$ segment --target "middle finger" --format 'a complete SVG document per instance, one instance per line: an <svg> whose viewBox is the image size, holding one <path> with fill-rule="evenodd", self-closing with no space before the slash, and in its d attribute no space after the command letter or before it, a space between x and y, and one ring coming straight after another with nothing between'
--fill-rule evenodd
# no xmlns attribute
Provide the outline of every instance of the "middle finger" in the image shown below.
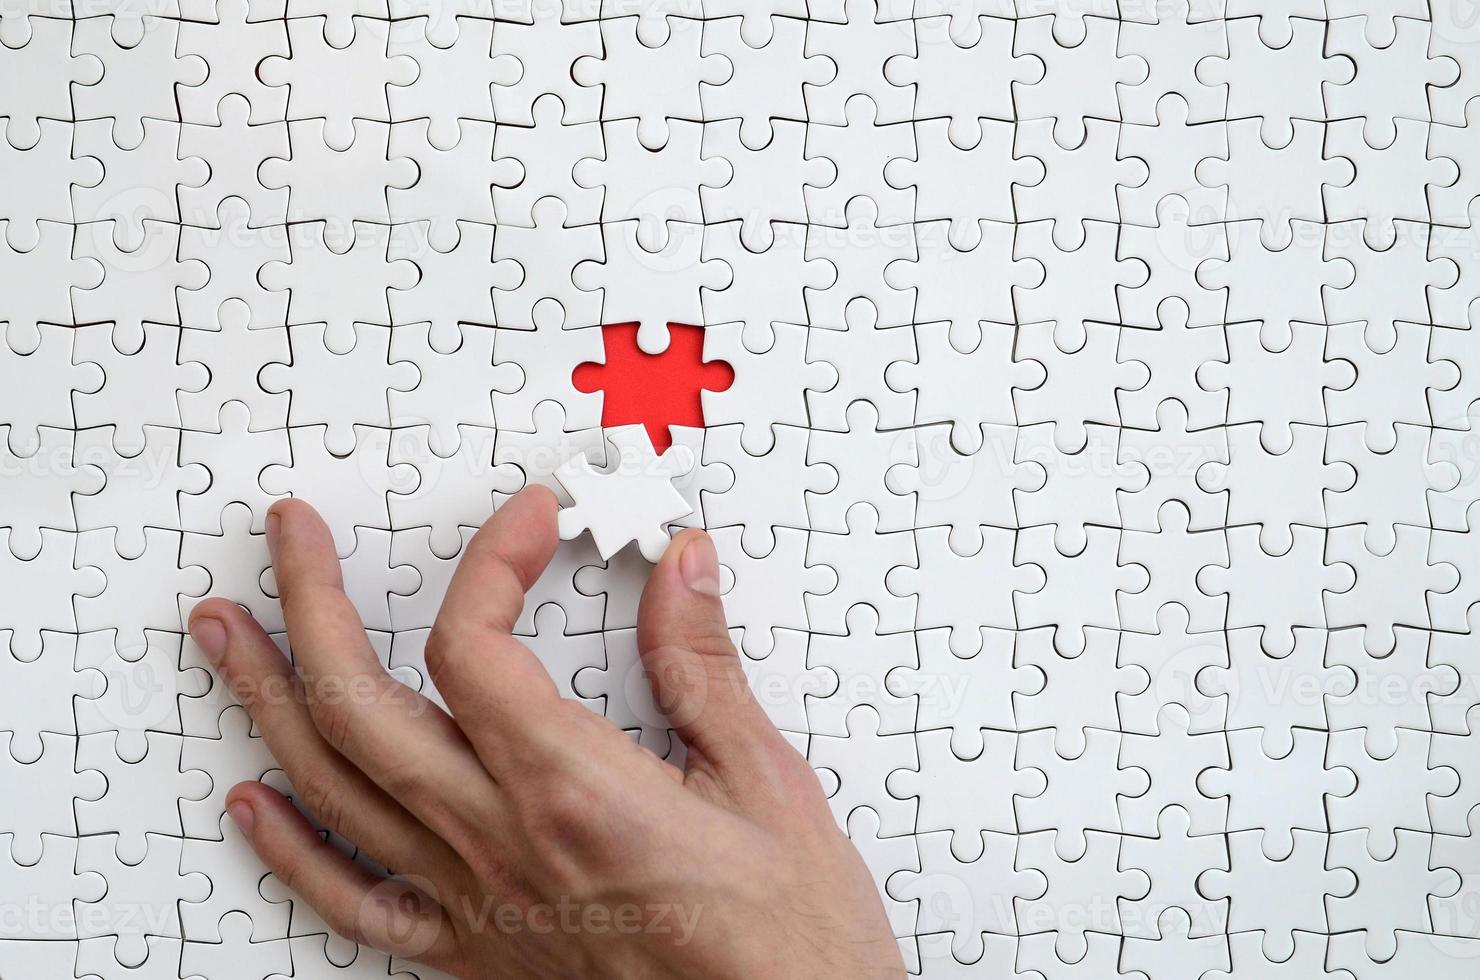
<svg viewBox="0 0 1480 980"><path fill-rule="evenodd" d="M270 512L268 532L283 612L294 656L306 688L310 716L327 743L462 854L477 850L498 807L495 786L455 722L432 702L389 676L376 655L355 609L343 589L342 574L329 530L313 509L300 500L280 500Z"/></svg>

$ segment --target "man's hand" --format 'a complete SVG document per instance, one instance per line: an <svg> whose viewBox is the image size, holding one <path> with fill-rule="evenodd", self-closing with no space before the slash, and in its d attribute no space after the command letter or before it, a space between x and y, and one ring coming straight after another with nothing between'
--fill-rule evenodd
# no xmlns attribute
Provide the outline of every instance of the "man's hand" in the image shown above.
<svg viewBox="0 0 1480 980"><path fill-rule="evenodd" d="M296 800L315 820L397 874L377 876L325 842L291 800L259 782L240 783L227 796L228 811L270 869L346 937L463 977L673 976L696 977L898 977L905 971L873 883L858 854L836 826L812 769L778 733L752 696L723 620L716 549L703 531L680 533L650 576L639 610L638 641L654 693L688 751L684 770L666 763L578 703L562 698L538 658L511 634L527 589L546 567L557 545L555 497L536 487L513 498L470 540L426 644L426 664L451 713L388 676L345 592L330 533L310 505L280 500L268 516L267 532L296 669L244 609L220 597L197 606L189 630L249 712L292 783Z"/></svg>

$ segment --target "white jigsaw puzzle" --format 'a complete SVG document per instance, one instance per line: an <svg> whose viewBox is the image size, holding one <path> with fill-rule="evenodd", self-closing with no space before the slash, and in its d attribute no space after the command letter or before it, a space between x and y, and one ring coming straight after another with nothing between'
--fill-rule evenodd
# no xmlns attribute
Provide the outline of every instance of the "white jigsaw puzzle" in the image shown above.
<svg viewBox="0 0 1480 980"><path fill-rule="evenodd" d="M560 688L661 754L682 753L637 669L636 605L646 574L678 528L708 527L720 552L730 627L763 708L816 768L837 819L865 856L912 974L1069 980L1473 980L1480 957L1480 354L1480 33L1468 0L989 0L943 6L894 0L653 0L589 4L435 0L0 0L0 903L35 914L0 920L0 977L19 980L437 976L338 937L261 866L222 809L230 784L284 775L184 630L191 607L211 593L239 601L286 647L262 521L277 495L304 496L325 513L371 639L391 675L432 695L422 651L444 588L474 528L523 485L547 484L561 497L560 548L516 625Z"/></svg>

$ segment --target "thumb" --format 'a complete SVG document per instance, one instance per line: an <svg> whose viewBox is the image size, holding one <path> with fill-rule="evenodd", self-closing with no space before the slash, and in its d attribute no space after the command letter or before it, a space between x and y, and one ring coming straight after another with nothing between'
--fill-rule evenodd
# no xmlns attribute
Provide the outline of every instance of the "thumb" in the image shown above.
<svg viewBox="0 0 1480 980"><path fill-rule="evenodd" d="M739 655L729 635L722 604L720 567L714 541L702 530L685 530L673 540L649 577L638 609L637 640L655 700L690 751L719 769L754 766L780 746L789 749L751 692Z"/></svg>

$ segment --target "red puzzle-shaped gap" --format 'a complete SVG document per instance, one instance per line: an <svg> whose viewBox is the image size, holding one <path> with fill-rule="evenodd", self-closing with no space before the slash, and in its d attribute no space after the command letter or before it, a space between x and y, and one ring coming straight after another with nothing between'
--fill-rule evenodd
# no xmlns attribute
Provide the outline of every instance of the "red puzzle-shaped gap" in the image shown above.
<svg viewBox="0 0 1480 980"><path fill-rule="evenodd" d="M734 369L725 361L703 361L703 327L669 324L669 345L661 354L651 355L638 348L636 323L602 326L605 363L588 362L577 366L572 376L574 386L585 393L603 392L602 426L640 424L645 427L657 452L663 452L673 443L669 425L704 427L701 391L724 391L733 383Z"/></svg>

